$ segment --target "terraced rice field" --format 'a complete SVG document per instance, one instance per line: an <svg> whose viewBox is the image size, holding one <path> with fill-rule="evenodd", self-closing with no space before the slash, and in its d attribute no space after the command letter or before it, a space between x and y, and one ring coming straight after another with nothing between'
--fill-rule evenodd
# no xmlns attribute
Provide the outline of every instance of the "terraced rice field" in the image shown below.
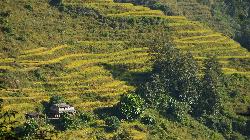
<svg viewBox="0 0 250 140"><path fill-rule="evenodd" d="M164 3L165 4L172 9L173 12L175 12L175 14L187 16L189 19L196 20L200 18L204 19L205 18L209 20L210 19L211 21L212 17L212 13L210 11L209 7L206 6L199 3L195 0L159 0L160 3Z"/></svg>
<svg viewBox="0 0 250 140"><path fill-rule="evenodd" d="M40 101L48 99L53 94L57 94L65 96L67 100L79 109L91 111L98 107L113 106L118 100L120 95L134 90L133 79L130 79L132 73L144 73L150 71L152 66L150 51L155 46L146 45L142 44L137 47L130 47L128 43L134 43L132 39L126 36L129 34L136 39L137 43L152 41L153 35L159 35L159 38L167 34L172 44L183 51L188 51L192 53L199 63L209 55L216 55L223 66L223 69L226 74L238 73L250 77L250 71L230 65L230 58L250 59L250 53L241 47L238 43L223 35L212 30L198 22L190 21L182 16L165 16L163 12L156 10L152 10L146 7L133 5L128 3L115 3L110 0L65 0L64 5L86 9L90 9L96 11L105 19L110 20L132 22L132 19L139 21L149 27L147 32L144 30L140 32L141 27L135 24L138 29L132 29L124 27L117 29L112 28L102 31L112 37L106 36L95 41L95 37L90 32L88 40L80 40L71 44L64 44L49 48L41 47L23 50L17 58L5 58L0 55L0 63L1 75L4 71L21 72L27 72L32 71L43 72L42 78L38 79L31 79L29 86L16 88L1 89L0 98L4 99L5 103L4 110L13 109L23 113L33 110ZM57 68L56 73L52 66ZM24 117L19 115L20 119Z"/></svg>
<svg viewBox="0 0 250 140"><path fill-rule="evenodd" d="M125 49L113 52L111 48L118 50L115 46L124 44L121 42L98 42L92 43L88 42L78 42L86 47L92 48L105 47L101 49L110 49L102 53L89 53L85 47L86 52L80 50L83 48L78 48L74 46L70 46L64 45L55 47L51 49L38 48L33 50L25 50L19 58L12 61L4 61L7 63L17 63L23 68L19 69L12 68L11 70L16 71L25 70L30 71L28 68L37 69L45 65L60 63L64 63L64 72L57 76L50 76L46 77L46 81L32 81L32 87L19 89L2 89L2 94L1 95L4 100L10 104L16 100L22 100L24 103L38 101L49 98L50 93L62 94L65 96L75 104L80 97L81 96L88 93L94 94L104 101L95 101L88 104L86 103L76 106L88 109L93 109L99 106L113 105L119 95L125 93L129 90L133 90L135 87L130 86L124 81L117 80L113 78L111 72L105 68L104 64L109 65L123 65L127 66L127 70L136 71L144 70L146 66L146 62L149 60L147 48L137 48ZM8 97L13 92L18 92L25 93L25 97ZM48 91L44 88L40 88L45 84L54 87ZM72 48L80 51L68 51ZM91 108L87 107L91 104ZM108 47L105 45L112 45ZM111 101L109 103L105 100ZM56 55L60 54L60 56Z"/></svg>

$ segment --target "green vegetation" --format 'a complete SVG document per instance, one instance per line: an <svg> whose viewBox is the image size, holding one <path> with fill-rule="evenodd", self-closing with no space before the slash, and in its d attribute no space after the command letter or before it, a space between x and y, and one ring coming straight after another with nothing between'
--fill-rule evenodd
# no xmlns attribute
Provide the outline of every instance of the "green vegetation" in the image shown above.
<svg viewBox="0 0 250 140"><path fill-rule="evenodd" d="M185 16L191 20L201 22L219 32L223 33L228 36L239 42L243 46L249 50L250 42L249 43L250 37L249 27L250 17L250 4L248 0L116 0L122 2L131 2L140 5L145 5L151 8L161 10L167 15L181 15Z"/></svg>
<svg viewBox="0 0 250 140"><path fill-rule="evenodd" d="M64 112L60 118L59 123L59 124L63 130L73 129L77 129L79 124L78 125L77 118L74 117L69 114L65 113Z"/></svg>
<svg viewBox="0 0 250 140"><path fill-rule="evenodd" d="M209 6L200 4L193 0L177 2L185 8L173 8L175 0L154 2L150 0L137 1L135 5L128 3L117 3L110 0L43 0L39 1L21 0L1 0L0 5L0 92L1 113L10 118L7 122L0 118L0 124L9 126L1 128L1 137L7 139L17 137L24 139L121 139L243 139L249 139L249 117L245 115L250 104L249 67L250 53L238 43L221 33L215 32L200 22L192 21L181 15L194 15L194 20L203 21L203 17L198 20L198 15L204 15L203 10L207 13L208 17L214 18L210 13ZM40 120L28 120L23 115L28 112L35 112L46 113L50 104L66 102L75 107L77 111L76 115L63 114L61 118L55 121L47 119L44 115ZM227 25L219 30L230 36L234 34ZM184 13L189 7L194 7L191 13ZM217 6L215 15L221 14ZM224 20L228 24L235 23ZM148 7L140 6L140 4L147 5ZM116 131L105 131L108 129Z"/></svg>
<svg viewBox="0 0 250 140"><path fill-rule="evenodd" d="M125 119L129 120L133 120L139 117L142 112L143 114L144 106L144 102L138 95L134 94L127 94L122 96L118 105L119 111L120 109L121 114Z"/></svg>
<svg viewBox="0 0 250 140"><path fill-rule="evenodd" d="M49 101L49 104L53 105L54 104L64 103L65 101L65 99L61 96L55 95L51 97Z"/></svg>
<svg viewBox="0 0 250 140"><path fill-rule="evenodd" d="M117 130L120 126L120 121L117 117L113 116L109 117L105 119L105 123L107 126L107 130L112 131Z"/></svg>
<svg viewBox="0 0 250 140"><path fill-rule="evenodd" d="M248 128L247 118L241 118L226 107L226 105L231 102L228 97L231 92L231 89L226 87L226 81L225 83L226 76L222 72L220 64L216 58L212 57L204 61L204 75L200 78L195 68L196 66L190 54L185 54L170 46L166 46L163 50L159 51L158 56L156 58L151 77L143 87L141 92L144 91L143 96L149 105L148 107L158 112L170 120L178 122L185 125L185 126L194 125L193 119L195 119L202 124L214 131L214 135L218 135L217 132L221 133L225 139L232 139L235 137L242 139L246 139L249 134L242 131L232 122L242 123L247 125L242 125L243 130ZM210 132L199 126L204 132L208 133ZM184 92L173 90L174 89L182 89ZM185 82L186 78L191 78L194 80L189 80ZM181 62L185 64L180 65L178 64ZM233 85L237 89L241 89ZM241 121L237 120L240 118L242 119ZM192 82L196 83L193 86ZM177 84L173 86L168 85ZM193 65L187 65L192 63ZM214 137L213 139L218 139ZM186 65L190 66L186 67Z"/></svg>

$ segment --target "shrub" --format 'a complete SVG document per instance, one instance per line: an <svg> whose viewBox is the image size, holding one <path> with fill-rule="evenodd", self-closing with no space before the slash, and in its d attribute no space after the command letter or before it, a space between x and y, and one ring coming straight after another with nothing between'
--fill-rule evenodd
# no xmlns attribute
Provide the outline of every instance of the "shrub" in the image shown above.
<svg viewBox="0 0 250 140"><path fill-rule="evenodd" d="M118 129L120 126L120 121L116 116L112 116L110 117L109 117L105 119L105 123L107 126L107 130L113 131Z"/></svg>
<svg viewBox="0 0 250 140"><path fill-rule="evenodd" d="M153 119L155 118L150 115L146 115L141 117L141 122L144 124L148 125L152 125L156 123L155 119Z"/></svg>
<svg viewBox="0 0 250 140"><path fill-rule="evenodd" d="M86 123L91 122L93 118L90 113L83 112L79 112L78 114L78 118L79 118L81 122Z"/></svg>
<svg viewBox="0 0 250 140"><path fill-rule="evenodd" d="M247 121L246 121L242 119L238 118L239 119L236 119L232 121L232 125L233 131L240 132L242 134L247 135L247 133L249 133L247 128L248 126L247 125Z"/></svg>
<svg viewBox="0 0 250 140"><path fill-rule="evenodd" d="M13 29L9 26L5 26L0 29L5 33L11 34L13 31Z"/></svg>
<svg viewBox="0 0 250 140"><path fill-rule="evenodd" d="M115 135L112 139L113 140L132 140L133 138L128 134L130 133L125 130L121 130L123 131L117 132L119 133Z"/></svg>
<svg viewBox="0 0 250 140"><path fill-rule="evenodd" d="M30 119L26 121L22 129L23 129L23 135L26 136L30 137L31 136L35 135L39 127L39 126L36 120L32 119Z"/></svg>
<svg viewBox="0 0 250 140"><path fill-rule="evenodd" d="M206 125L210 128L214 130L216 130L221 133L231 133L232 131L232 120L226 117L227 116L219 115L203 115L203 117L205 124Z"/></svg>
<svg viewBox="0 0 250 140"><path fill-rule="evenodd" d="M23 7L30 11L34 10L33 9L32 5L31 4L27 4Z"/></svg>
<svg viewBox="0 0 250 140"><path fill-rule="evenodd" d="M20 126L15 128L14 131L16 135L17 136L22 138L20 139L45 139L51 136L55 133L54 127L48 124L46 119L44 118L37 118L35 119L31 118L33 119L28 119L24 124Z"/></svg>
<svg viewBox="0 0 250 140"><path fill-rule="evenodd" d="M60 118L59 122L62 129L63 130L75 129L79 127L78 119L74 117L74 116L67 113L63 113Z"/></svg>
<svg viewBox="0 0 250 140"><path fill-rule="evenodd" d="M168 107L165 115L170 117L171 119L182 122L184 120L185 120L188 114L188 113L191 109L191 107L185 102L180 102L176 100L171 98L169 101L169 105Z"/></svg>
<svg viewBox="0 0 250 140"><path fill-rule="evenodd" d="M233 133L229 135L229 138L232 140L245 140L248 138L244 136L239 133L237 133L233 132Z"/></svg>
<svg viewBox="0 0 250 140"><path fill-rule="evenodd" d="M34 76L39 80L45 81L46 79L46 77L41 69L38 69L34 70Z"/></svg>
<svg viewBox="0 0 250 140"><path fill-rule="evenodd" d="M143 97L147 103L148 104L153 107L157 108L160 107L159 109L165 108L166 104L164 105L162 104L166 103L166 101L168 97L169 93L168 88L167 90L164 83L163 83L161 78L160 75L156 74L155 74L151 76L151 80L145 84L144 89L145 87L145 93L144 91Z"/></svg>
<svg viewBox="0 0 250 140"><path fill-rule="evenodd" d="M133 120L139 117L139 116L144 110L144 100L137 95L135 94L126 94L121 97L119 105L118 104L120 111L121 115L128 120Z"/></svg>
<svg viewBox="0 0 250 140"><path fill-rule="evenodd" d="M216 114L220 113L222 109L222 100L221 98L224 93L225 93L224 76L222 70L222 68L217 59L218 58L212 57L210 57L210 58L204 61L205 68L204 72L203 83L203 92L200 97L197 108L197 112L200 114L204 113L213 115Z"/></svg>

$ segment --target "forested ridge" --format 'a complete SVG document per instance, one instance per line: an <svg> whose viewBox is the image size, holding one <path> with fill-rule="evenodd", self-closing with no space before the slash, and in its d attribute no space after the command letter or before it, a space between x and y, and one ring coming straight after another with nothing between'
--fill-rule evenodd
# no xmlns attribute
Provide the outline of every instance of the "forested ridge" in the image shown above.
<svg viewBox="0 0 250 140"><path fill-rule="evenodd" d="M1 0L0 5L0 138L5 140L14 139L69 139L126 140L191 139L210 139L246 140L250 138L250 57L249 48L250 32L249 28L250 16L250 3L246 0L119 0L19 0ZM53 116L54 106L70 109L74 108L71 112L63 111Z"/></svg>

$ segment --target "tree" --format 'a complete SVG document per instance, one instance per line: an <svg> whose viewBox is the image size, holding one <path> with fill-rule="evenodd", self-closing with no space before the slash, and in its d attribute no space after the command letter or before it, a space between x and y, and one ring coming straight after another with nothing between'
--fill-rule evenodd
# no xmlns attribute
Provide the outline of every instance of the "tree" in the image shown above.
<svg viewBox="0 0 250 140"><path fill-rule="evenodd" d="M161 49L156 52L155 61L153 68L152 75L150 81L146 83L145 87L145 91L144 98L152 104L156 104L156 105L160 104L161 97L169 96L173 97L179 101L186 102L190 105L194 105L199 97L200 91L200 87L201 83L198 77L198 67L196 62L193 58L190 53L182 53L177 49L170 45L168 45Z"/></svg>
<svg viewBox="0 0 250 140"><path fill-rule="evenodd" d="M167 99L169 94L169 90L166 87L166 85L161 78L159 74L153 74L150 79L150 81L145 84L144 89L144 94L142 95L147 103L148 104L153 107L156 108L165 106L162 103L166 102Z"/></svg>
<svg viewBox="0 0 250 140"><path fill-rule="evenodd" d="M55 133L54 127L48 124L46 120L46 118L39 118L33 119L35 118L31 118L27 120L26 120L24 124L16 128L15 127L15 131L18 137L21 137L21 139L47 139L52 137Z"/></svg>
<svg viewBox="0 0 250 140"><path fill-rule="evenodd" d="M133 120L139 117L140 115L144 110L144 100L139 96L135 94L126 94L122 96L118 105L118 106L120 110L121 115L128 120Z"/></svg>
<svg viewBox="0 0 250 140"><path fill-rule="evenodd" d="M203 113L210 114L212 115L217 114L221 111L222 107L222 105L221 101L222 101L221 97L224 93L224 76L222 72L221 66L218 61L215 57L209 57L204 63L205 68L204 72L203 83L203 91L201 96L199 100L198 108L201 110L197 111L201 114Z"/></svg>
<svg viewBox="0 0 250 140"><path fill-rule="evenodd" d="M14 119L11 120L11 118L15 118L15 116L17 113L16 111L10 110L5 112L1 112L1 109L0 111L0 121L1 119L0 124L0 138L5 139L9 139L14 140L19 138L16 137L16 133L14 133L13 128L14 130L13 126L16 125L17 121Z"/></svg>
<svg viewBox="0 0 250 140"><path fill-rule="evenodd" d="M120 120L115 116L110 116L112 117L107 117L105 120L105 124L107 125L107 129L111 131L113 131L117 130L120 126Z"/></svg>
<svg viewBox="0 0 250 140"><path fill-rule="evenodd" d="M34 119L30 119L26 121L23 127L23 135L29 137L36 135L37 132L39 128L38 122Z"/></svg>

